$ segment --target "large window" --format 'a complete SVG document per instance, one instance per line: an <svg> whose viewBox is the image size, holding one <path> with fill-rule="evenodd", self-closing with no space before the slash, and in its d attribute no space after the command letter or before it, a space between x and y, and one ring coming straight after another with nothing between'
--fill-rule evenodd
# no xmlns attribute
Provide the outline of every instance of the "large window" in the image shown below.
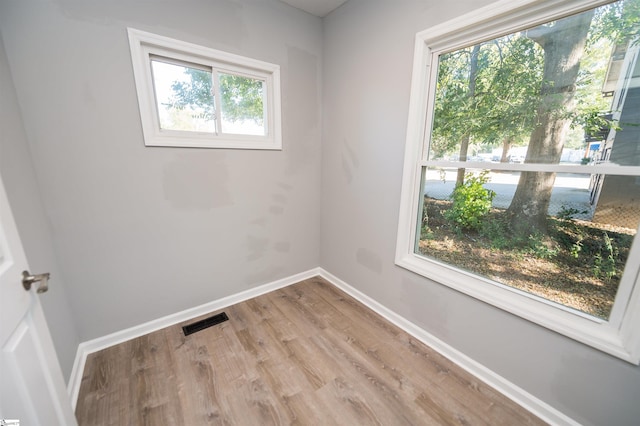
<svg viewBox="0 0 640 426"><path fill-rule="evenodd" d="M129 37L145 144L153 146L171 146L260 149L281 149L279 66L136 30L129 29Z"/></svg>
<svg viewBox="0 0 640 426"><path fill-rule="evenodd" d="M640 319L640 243L636 243L640 212L640 0L623 0L618 2L545 0L518 2L502 2L417 34L397 255L397 264L571 337L637 364L640 360L640 331L636 325Z"/></svg>

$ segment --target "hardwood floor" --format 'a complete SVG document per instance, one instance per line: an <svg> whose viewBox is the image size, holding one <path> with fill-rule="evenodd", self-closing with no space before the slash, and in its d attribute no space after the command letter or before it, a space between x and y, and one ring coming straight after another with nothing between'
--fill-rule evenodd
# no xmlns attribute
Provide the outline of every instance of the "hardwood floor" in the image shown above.
<svg viewBox="0 0 640 426"><path fill-rule="evenodd" d="M511 425L544 424L542 421L322 279L314 278L224 309L230 320L185 337L180 327L198 319L166 328L89 355L85 367L76 412L80 425L260 425L283 424L312 425L413 425L434 424Z"/></svg>

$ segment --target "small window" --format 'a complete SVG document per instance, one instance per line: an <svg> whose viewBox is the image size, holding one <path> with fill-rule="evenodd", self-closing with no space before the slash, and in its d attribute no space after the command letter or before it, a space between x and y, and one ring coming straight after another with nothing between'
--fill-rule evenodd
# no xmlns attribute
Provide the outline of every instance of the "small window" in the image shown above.
<svg viewBox="0 0 640 426"><path fill-rule="evenodd" d="M638 234L640 219L640 133L639 108L640 46L638 1L624 0L606 4L601 1L572 2L543 0L516 7L507 0L417 34L396 260L399 265L568 336L636 364L640 363L640 333L636 325L640 310L640 245Z"/></svg>
<svg viewBox="0 0 640 426"><path fill-rule="evenodd" d="M136 85L145 142L146 146L167 146L254 149L281 149L280 99L279 66L129 28L129 37Z"/></svg>

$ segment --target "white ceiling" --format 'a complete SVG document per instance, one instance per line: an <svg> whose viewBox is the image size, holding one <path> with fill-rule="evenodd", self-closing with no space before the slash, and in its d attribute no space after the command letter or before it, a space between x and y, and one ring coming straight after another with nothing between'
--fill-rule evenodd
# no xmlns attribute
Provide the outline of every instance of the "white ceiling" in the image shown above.
<svg viewBox="0 0 640 426"><path fill-rule="evenodd" d="M324 17L332 11L347 1L348 0L281 0L283 2L302 10L319 17Z"/></svg>

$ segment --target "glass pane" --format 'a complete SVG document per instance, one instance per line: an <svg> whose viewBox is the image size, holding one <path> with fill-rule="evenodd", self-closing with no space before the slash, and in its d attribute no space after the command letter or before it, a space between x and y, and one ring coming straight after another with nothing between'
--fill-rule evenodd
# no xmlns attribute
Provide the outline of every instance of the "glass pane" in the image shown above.
<svg viewBox="0 0 640 426"><path fill-rule="evenodd" d="M591 175L585 174L550 174L552 189L547 200L543 226L532 228L522 226L522 217L517 212L517 204L528 201L522 198L522 189L530 172L506 172L486 170L464 170L464 184L455 189L459 170L430 168L424 170L424 200L416 252L495 281L603 319L609 317L631 245L640 223L640 202L629 190L640 183L635 177Z"/></svg>
<svg viewBox="0 0 640 426"><path fill-rule="evenodd" d="M212 72L187 66L171 64L157 60L152 60L153 80L160 125L160 129L205 132L215 133L214 102L212 91Z"/></svg>
<svg viewBox="0 0 640 426"><path fill-rule="evenodd" d="M627 0L600 7L589 11L448 53L440 55L432 130L428 155L429 160L471 161L560 164L581 164L606 162L628 166L640 166L640 63L638 59L640 18L640 1Z"/></svg>
<svg viewBox="0 0 640 426"><path fill-rule="evenodd" d="M266 135L264 107L265 91L265 82L260 80L229 74L219 73L221 101L222 132L230 134L259 135Z"/></svg>

